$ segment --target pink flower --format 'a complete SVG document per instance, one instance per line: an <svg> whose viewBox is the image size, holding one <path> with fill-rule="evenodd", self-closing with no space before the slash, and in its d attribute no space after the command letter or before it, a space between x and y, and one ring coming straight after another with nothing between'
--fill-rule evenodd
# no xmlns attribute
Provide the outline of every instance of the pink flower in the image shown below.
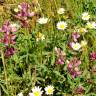
<svg viewBox="0 0 96 96"><path fill-rule="evenodd" d="M90 60L94 61L95 59L96 61L96 52L92 52L91 54L90 52Z"/></svg>
<svg viewBox="0 0 96 96"><path fill-rule="evenodd" d="M72 35L74 41L76 42L77 40L80 36L78 32L73 32Z"/></svg>
<svg viewBox="0 0 96 96"><path fill-rule="evenodd" d="M56 60L56 64L58 64L63 65L65 61L66 57L65 51L64 53L60 48L55 47L55 52L57 57Z"/></svg>
<svg viewBox="0 0 96 96"><path fill-rule="evenodd" d="M10 27L10 23L8 19L7 21L5 21L1 29L0 28L0 32L6 32L6 33L10 32L11 27L10 29L9 25Z"/></svg>
<svg viewBox="0 0 96 96"><path fill-rule="evenodd" d="M6 46L5 57L9 57L12 56L15 52L15 51L14 47L9 48L7 47Z"/></svg>
<svg viewBox="0 0 96 96"><path fill-rule="evenodd" d="M14 25L10 23L9 20L6 20L3 25L1 29L0 27L0 32L4 32L8 34L11 32L16 32L17 30L16 26L11 26Z"/></svg>
<svg viewBox="0 0 96 96"><path fill-rule="evenodd" d="M4 34L4 37L3 42L5 45L6 46L10 45L8 44L13 44L13 46L16 42L15 41L16 35L12 34Z"/></svg>
<svg viewBox="0 0 96 96"><path fill-rule="evenodd" d="M81 72L79 70L79 66L81 63L81 61L76 58L73 58L73 59L67 62L68 63L68 67L66 68L68 68L68 72L69 72L73 79L77 76L80 76Z"/></svg>
<svg viewBox="0 0 96 96"><path fill-rule="evenodd" d="M56 64L64 65L62 64L64 64L64 60L60 58L58 58L56 62Z"/></svg>
<svg viewBox="0 0 96 96"><path fill-rule="evenodd" d="M30 5L28 3L24 2L19 5L18 6L19 11L17 12L16 17L19 21L20 20L22 26L24 27L28 27L28 22L29 24L28 19L28 17L32 17L36 14L35 13L30 11Z"/></svg>
<svg viewBox="0 0 96 96"><path fill-rule="evenodd" d="M76 94L83 94L85 90L84 91L84 87L80 85L80 86L77 87L74 92Z"/></svg>
<svg viewBox="0 0 96 96"><path fill-rule="evenodd" d="M1 29L0 30L3 34L3 36L0 40L0 42L4 44L5 46L5 57L9 57L13 55L15 51L14 47L12 46L16 43L15 38L16 40L16 35L13 33L17 31L16 24L11 24L8 19L7 21L5 21ZM10 46L10 47L9 48L9 46Z"/></svg>

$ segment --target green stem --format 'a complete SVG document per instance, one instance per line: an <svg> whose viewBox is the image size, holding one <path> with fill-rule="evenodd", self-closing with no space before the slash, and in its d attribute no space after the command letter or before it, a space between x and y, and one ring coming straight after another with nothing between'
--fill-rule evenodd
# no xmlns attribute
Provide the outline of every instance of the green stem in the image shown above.
<svg viewBox="0 0 96 96"><path fill-rule="evenodd" d="M4 58L4 53L2 49L1 50L1 56L3 65L5 78L7 90L8 88L7 84L8 85L7 79L7 75L6 66Z"/></svg>

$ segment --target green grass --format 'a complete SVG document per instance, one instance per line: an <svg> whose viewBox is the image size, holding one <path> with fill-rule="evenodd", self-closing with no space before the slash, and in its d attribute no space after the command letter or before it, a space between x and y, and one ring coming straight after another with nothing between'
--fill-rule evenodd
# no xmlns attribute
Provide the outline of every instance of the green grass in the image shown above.
<svg viewBox="0 0 96 96"><path fill-rule="evenodd" d="M31 5L32 10L41 15L41 17L44 16L48 18L50 18L49 19L48 23L44 25L44 26L37 23L36 20L40 17L38 16L34 16L33 18L29 19L30 28L20 28L16 33L17 38L16 39L16 45L14 45L14 46L16 50L15 54L11 57L9 58L5 58L4 55L5 49L4 45L0 44L0 53L1 51L0 60L0 88L1 96L16 96L18 93L23 92L25 96L27 96L31 91L32 87L36 86L37 85L43 88L50 84L54 86L55 90L53 96L62 96L62 94L67 94L63 96L75 96L74 92L75 88L79 86L79 85L83 85L85 91L84 92L81 96L96 96L96 72L94 72L93 73L91 69L95 67L95 71L96 71L96 61L91 61L89 60L89 56L90 52L95 51L96 51L96 30L91 30L87 33L86 34L81 36L80 40L85 39L88 43L87 47L81 52L75 52L71 50L68 46L68 43L72 40L71 38L71 34L77 26L78 27L85 27L85 22L82 21L80 17L82 13L86 11L90 13L92 19L90 20L96 22L96 1L94 0L6 0L4 4L0 6L0 26L2 26L3 22L8 19L11 21L15 22L17 20L13 19L12 14L13 14L11 10L17 7L17 5L24 1L28 2L30 4L34 3L34 7ZM54 51L54 49L56 46L60 48L67 54L66 56L69 61L71 58L75 56L80 59L82 62L81 66L80 64L81 71L82 69L82 74L80 78L78 77L73 80L70 75L67 71L67 64L65 61L64 65L56 65L55 63L56 59L56 55ZM66 31L61 31L57 30L56 25L57 22L63 20L67 22L68 23L68 27ZM36 35L39 32L44 34L46 39L44 41L36 42ZM66 11L65 11L64 15L58 15L56 10L61 7L65 8ZM92 80L92 83L86 81L88 80ZM45 94L42 96L46 96ZM80 95L75 95L78 96Z"/></svg>

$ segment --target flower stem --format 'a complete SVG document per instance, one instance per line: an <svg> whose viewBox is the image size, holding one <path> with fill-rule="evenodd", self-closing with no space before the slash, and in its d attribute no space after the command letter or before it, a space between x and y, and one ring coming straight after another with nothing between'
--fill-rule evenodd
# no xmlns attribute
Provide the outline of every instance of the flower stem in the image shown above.
<svg viewBox="0 0 96 96"><path fill-rule="evenodd" d="M1 50L1 56L3 65L5 78L7 90L8 88L7 83L8 85L7 79L7 75L6 66L4 58L4 53L2 49Z"/></svg>

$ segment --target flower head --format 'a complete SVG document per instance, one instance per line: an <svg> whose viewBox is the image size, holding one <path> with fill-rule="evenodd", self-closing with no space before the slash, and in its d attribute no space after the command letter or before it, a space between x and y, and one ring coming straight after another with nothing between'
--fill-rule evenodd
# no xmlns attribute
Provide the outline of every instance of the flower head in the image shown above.
<svg viewBox="0 0 96 96"><path fill-rule="evenodd" d="M71 59L73 60L67 61L68 65L68 71L71 75L73 79L77 76L80 76L81 72L79 70L79 66L81 63L81 61L76 58Z"/></svg>
<svg viewBox="0 0 96 96"><path fill-rule="evenodd" d="M63 8L59 8L57 11L58 14L64 14L65 9Z"/></svg>
<svg viewBox="0 0 96 96"><path fill-rule="evenodd" d="M16 41L15 42L16 36L14 33L15 32L18 30L15 23L11 24L13 23L11 23L7 20L8 21L5 21L1 29L0 30L2 33L3 31L3 36L0 40L0 42L4 44L6 49L5 52L5 57L9 57L13 55L15 53L15 49L14 49L13 45L15 45Z"/></svg>
<svg viewBox="0 0 96 96"><path fill-rule="evenodd" d="M80 50L81 46L81 44L77 42L75 43L76 42L71 42L70 45L73 50L78 51Z"/></svg>
<svg viewBox="0 0 96 96"><path fill-rule="evenodd" d="M41 88L34 86L36 87L32 88L32 93L29 93L29 96L41 96L43 92L41 89Z"/></svg>
<svg viewBox="0 0 96 96"><path fill-rule="evenodd" d="M89 20L90 16L88 13L89 12L85 12L83 13L82 14L82 20Z"/></svg>
<svg viewBox="0 0 96 96"><path fill-rule="evenodd" d="M74 91L75 94L83 94L84 92L85 91L83 86L81 85L77 87Z"/></svg>
<svg viewBox="0 0 96 96"><path fill-rule="evenodd" d="M28 19L29 17L33 17L35 14L32 10L31 12L31 8L29 4L25 2L24 2L19 5L17 6L19 7L14 9L14 10L16 13L15 18L16 18L20 21L22 26L24 27L28 27L28 22L29 24Z"/></svg>
<svg viewBox="0 0 96 96"><path fill-rule="evenodd" d="M91 29L96 29L96 23L94 22L87 22L86 28Z"/></svg>
<svg viewBox="0 0 96 96"><path fill-rule="evenodd" d="M63 21L61 21L57 23L57 28L58 30L62 30L66 29L67 25L67 23Z"/></svg>
<svg viewBox="0 0 96 96"><path fill-rule="evenodd" d="M88 32L86 28L79 28L78 31L80 33L84 33Z"/></svg>
<svg viewBox="0 0 96 96"><path fill-rule="evenodd" d="M46 94L49 95L53 94L54 90L54 87L50 85L47 85L49 86L45 87Z"/></svg>
<svg viewBox="0 0 96 96"><path fill-rule="evenodd" d="M43 18L40 18L36 21L40 24L46 24L48 22L48 18L42 17Z"/></svg>
<svg viewBox="0 0 96 96"><path fill-rule="evenodd" d="M11 48L7 47L6 46L5 57L9 57L13 55L14 55L15 51L14 47L9 47Z"/></svg>
<svg viewBox="0 0 96 96"><path fill-rule="evenodd" d="M73 32L72 35L74 41L76 42L77 40L80 36L78 32Z"/></svg>
<svg viewBox="0 0 96 96"><path fill-rule="evenodd" d="M15 13L19 12L19 9L18 8L14 8L14 12L17 12Z"/></svg>
<svg viewBox="0 0 96 96"><path fill-rule="evenodd" d="M62 52L64 51L59 48L55 47L55 52L57 57L56 60L56 64L58 64L63 65L65 61L66 57L66 53L64 52Z"/></svg>
<svg viewBox="0 0 96 96"><path fill-rule="evenodd" d="M36 36L36 41L42 40L46 39L45 38L44 34L40 33L39 31Z"/></svg>
<svg viewBox="0 0 96 96"><path fill-rule="evenodd" d="M91 54L90 52L90 60L94 61L95 59L96 61L96 52L92 52Z"/></svg>
<svg viewBox="0 0 96 96"><path fill-rule="evenodd" d="M87 45L87 41L83 40L81 42L81 46L83 47Z"/></svg>

